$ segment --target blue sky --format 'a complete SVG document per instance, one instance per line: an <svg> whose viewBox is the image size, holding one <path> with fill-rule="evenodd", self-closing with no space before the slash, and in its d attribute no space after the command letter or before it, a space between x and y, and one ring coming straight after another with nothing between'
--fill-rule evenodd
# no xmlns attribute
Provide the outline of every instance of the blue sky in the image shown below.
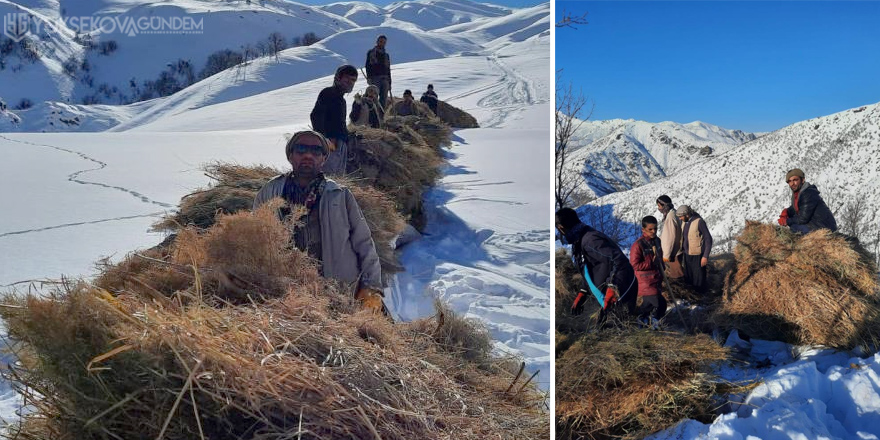
<svg viewBox="0 0 880 440"><path fill-rule="evenodd" d="M823 2L811 1L790 1L774 2L752 1L724 2L718 1L639 2L631 1L556 1L557 20L564 10L579 15L586 11L589 24L573 29L563 28L556 31L556 69L562 69L563 82L571 81L596 103L592 119L630 118L652 122L669 120L684 123L700 120L727 128L749 131L771 131L796 122L880 101L880 1Z"/></svg>

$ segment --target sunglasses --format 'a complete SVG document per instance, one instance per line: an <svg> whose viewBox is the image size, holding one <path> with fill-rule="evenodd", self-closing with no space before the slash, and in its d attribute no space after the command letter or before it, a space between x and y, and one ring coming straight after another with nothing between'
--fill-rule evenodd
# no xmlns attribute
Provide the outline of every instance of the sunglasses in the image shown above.
<svg viewBox="0 0 880 440"><path fill-rule="evenodd" d="M324 155L324 147L321 145L297 144L292 145L292 152L300 154L312 153L314 155Z"/></svg>

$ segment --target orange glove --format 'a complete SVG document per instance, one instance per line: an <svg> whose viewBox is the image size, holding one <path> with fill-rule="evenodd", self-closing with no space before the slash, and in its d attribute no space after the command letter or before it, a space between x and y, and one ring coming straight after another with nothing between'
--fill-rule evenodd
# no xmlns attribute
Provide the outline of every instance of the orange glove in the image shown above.
<svg viewBox="0 0 880 440"><path fill-rule="evenodd" d="M588 293L584 289L580 289L577 295L572 304L570 312L573 315L577 316L583 312L584 304L586 300Z"/></svg>
<svg viewBox="0 0 880 440"><path fill-rule="evenodd" d="M785 210L784 208L778 220L778 224L781 226L787 226L788 212L787 207Z"/></svg>
<svg viewBox="0 0 880 440"><path fill-rule="evenodd" d="M359 300L364 308L381 314L383 309L382 294L378 291L374 289L365 287L358 290L355 295L355 299Z"/></svg>
<svg viewBox="0 0 880 440"><path fill-rule="evenodd" d="M603 309L607 310L610 306L614 305L617 301L617 294L612 287L606 289Z"/></svg>

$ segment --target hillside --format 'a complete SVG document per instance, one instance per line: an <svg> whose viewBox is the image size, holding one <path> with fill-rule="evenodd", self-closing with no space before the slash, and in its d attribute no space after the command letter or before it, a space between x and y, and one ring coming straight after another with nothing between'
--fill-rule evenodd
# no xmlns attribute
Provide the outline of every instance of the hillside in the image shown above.
<svg viewBox="0 0 880 440"><path fill-rule="evenodd" d="M817 186L826 202L835 214L839 225L843 226L844 212L857 202L864 204L861 225L876 224L876 211L872 207L880 205L880 187L875 180L880 170L880 104L872 104L796 123L679 170L676 174L628 191L611 194L592 202L592 206L611 206L616 216L630 222L656 211L654 201L660 194L668 194L676 205L688 204L705 218L717 243L724 240L743 227L746 219L775 222L782 209L790 205L791 192L784 181L785 171L797 167L805 171L807 181Z"/></svg>
<svg viewBox="0 0 880 440"><path fill-rule="evenodd" d="M616 119L601 121L584 121L573 137L571 144L573 148L571 155L567 161L566 168L582 175L587 184L580 192L588 198L600 197L614 192L628 190L668 176L696 163L722 154L745 142L756 139L756 135L736 130L731 130L698 121L686 124L671 122L652 123L641 121Z"/></svg>

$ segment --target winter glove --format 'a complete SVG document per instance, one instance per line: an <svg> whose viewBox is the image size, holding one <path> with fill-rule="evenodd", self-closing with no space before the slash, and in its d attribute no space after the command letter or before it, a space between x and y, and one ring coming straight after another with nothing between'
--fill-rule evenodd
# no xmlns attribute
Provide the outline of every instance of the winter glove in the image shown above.
<svg viewBox="0 0 880 440"><path fill-rule="evenodd" d="M364 287L358 290L355 295L355 299L359 300L364 308L372 311L381 315L383 309L382 294L374 289Z"/></svg>
<svg viewBox="0 0 880 440"><path fill-rule="evenodd" d="M613 288L609 287L606 290L604 301L603 310L606 310L617 302L617 295Z"/></svg>
<svg viewBox="0 0 880 440"><path fill-rule="evenodd" d="M788 214L788 210L787 208L782 211L782 212L778 220L779 225L782 226L787 226Z"/></svg>
<svg viewBox="0 0 880 440"><path fill-rule="evenodd" d="M577 316L583 312L584 304L587 299L588 293L585 289L580 289L572 304L571 309L571 314Z"/></svg>

